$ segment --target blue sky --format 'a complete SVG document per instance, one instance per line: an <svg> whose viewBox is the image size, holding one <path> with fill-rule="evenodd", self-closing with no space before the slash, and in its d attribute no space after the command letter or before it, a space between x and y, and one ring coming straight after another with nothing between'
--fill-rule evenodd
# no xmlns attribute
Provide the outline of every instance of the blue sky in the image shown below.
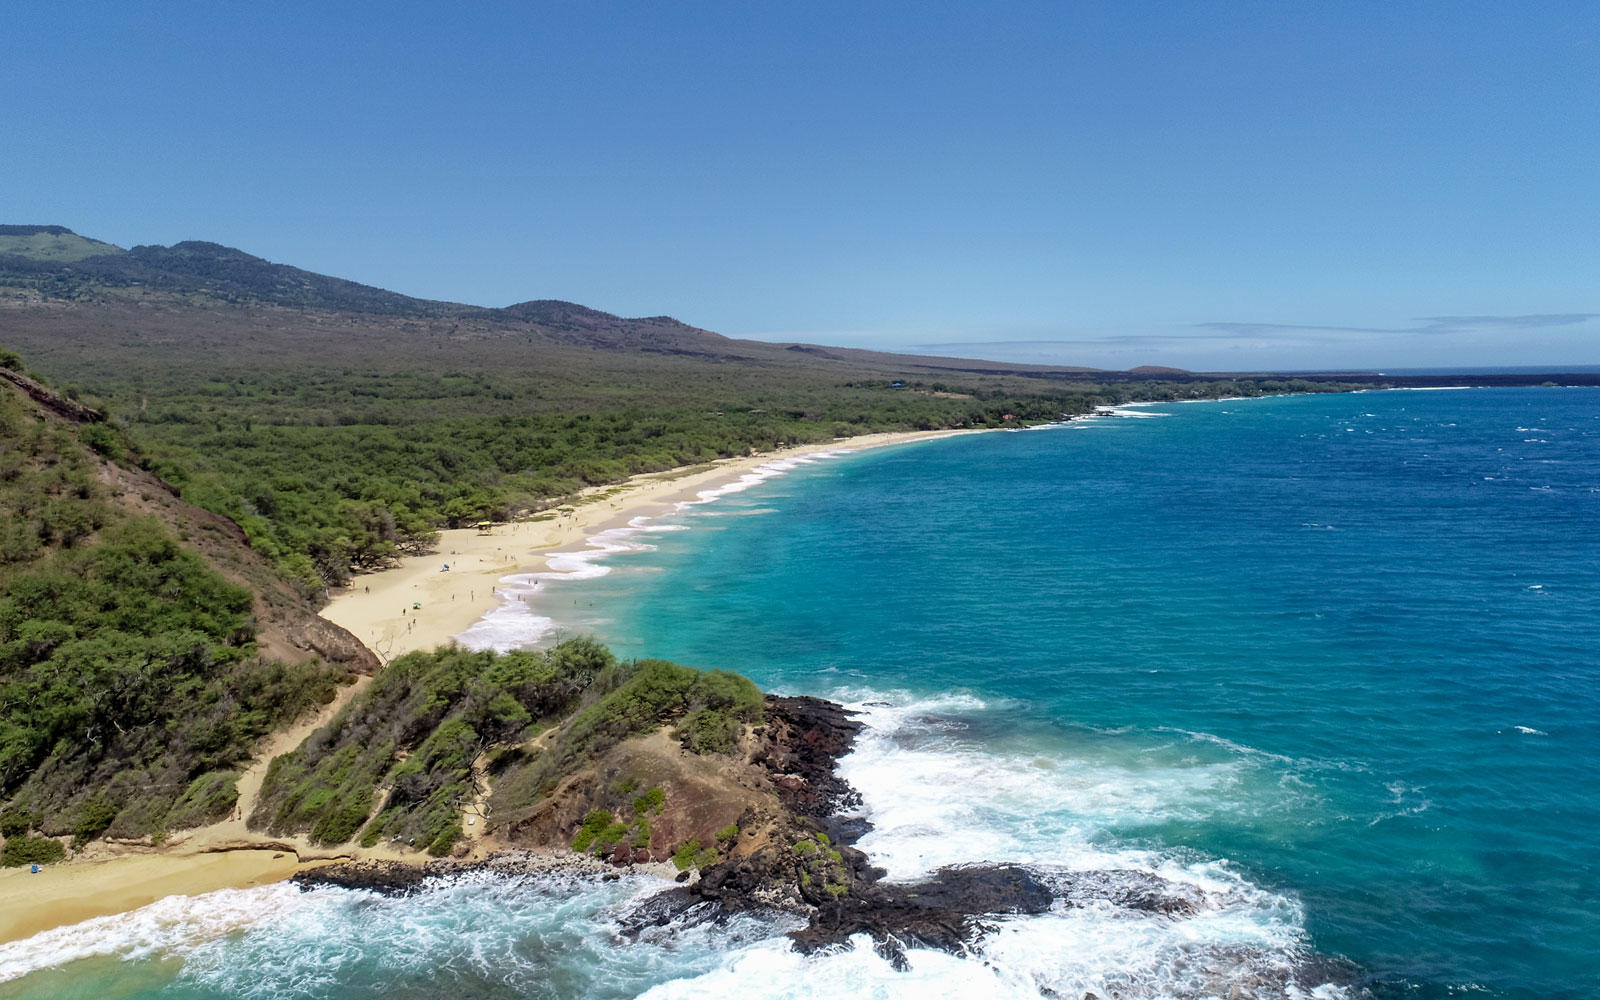
<svg viewBox="0 0 1600 1000"><path fill-rule="evenodd" d="M880 3L148 4L21 2L9 8L0 82L0 221L57 223L124 246L207 238L280 261L418 295L492 305L553 296L627 315L667 314L730 335L1118 367L1155 363L1202 369L1600 363L1600 4L1589 2Z"/></svg>

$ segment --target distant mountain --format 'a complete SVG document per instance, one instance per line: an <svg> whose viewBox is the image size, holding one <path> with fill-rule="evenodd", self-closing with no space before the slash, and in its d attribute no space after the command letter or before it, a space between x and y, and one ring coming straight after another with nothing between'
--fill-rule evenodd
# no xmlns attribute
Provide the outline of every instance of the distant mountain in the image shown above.
<svg viewBox="0 0 1600 1000"><path fill-rule="evenodd" d="M0 282L36 287L42 291L80 298L84 293L139 289L205 297L231 303L245 302L389 316L432 317L482 312L474 307L420 299L270 261L217 243L187 240L170 246L142 245L126 250L80 236L63 227L0 226Z"/></svg>
<svg viewBox="0 0 1600 1000"><path fill-rule="evenodd" d="M10 340L44 363L74 342L91 353L140 341L139 356L149 361L169 350L178 352L185 367L199 353L242 361L264 350L276 363L312 350L323 363L351 364L380 355L389 361L423 352L428 368L437 363L433 353L449 344L461 362L525 365L528 347L674 357L686 362L734 363L767 371L805 371L848 378L938 377L948 373L994 377L1017 376L1076 381L1101 369L895 354L860 349L734 339L663 316L627 318L562 300L540 299L497 308L419 298L282 264L209 241L183 241L170 246L140 245L127 250L79 235L62 226L0 225L0 295L26 303L30 292L45 300L74 302L73 317L11 314ZM1123 377L1148 378L1182 370L1146 367ZM329 322L341 325L339 337L328 336ZM257 315L243 316L235 307L258 310Z"/></svg>
<svg viewBox="0 0 1600 1000"><path fill-rule="evenodd" d="M0 225L0 255L9 255L42 262L69 263L96 256L125 253L122 249L110 244L80 236L65 227L55 226Z"/></svg>

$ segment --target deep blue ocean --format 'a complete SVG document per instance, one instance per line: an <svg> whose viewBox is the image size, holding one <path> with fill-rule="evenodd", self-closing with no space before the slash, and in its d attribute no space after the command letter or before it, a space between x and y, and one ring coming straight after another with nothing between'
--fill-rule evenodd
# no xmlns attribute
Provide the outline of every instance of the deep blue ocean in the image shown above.
<svg viewBox="0 0 1600 1000"><path fill-rule="evenodd" d="M613 948L608 913L649 888L645 883L445 885L408 902L277 887L172 904L174 913L115 918L74 936L0 947L0 976L84 955L0 987L0 997L86 996L700 996L1174 996L1243 995L1532 998L1600 996L1600 390L1531 388L1320 395L1138 407L1049 429L979 434L785 464L747 487L609 539L605 566L541 588L537 611L563 632L595 631L619 652L741 671L769 689L834 697L859 707L869 728L841 769L863 793L872 831L859 844L896 878L959 862L1017 860L1051 869L1140 868L1188 885L1206 901L1193 917L1156 919L1087 908L1008 921L968 958L916 952L911 973L896 973L867 949L806 960L788 952L777 928L750 921Z"/></svg>

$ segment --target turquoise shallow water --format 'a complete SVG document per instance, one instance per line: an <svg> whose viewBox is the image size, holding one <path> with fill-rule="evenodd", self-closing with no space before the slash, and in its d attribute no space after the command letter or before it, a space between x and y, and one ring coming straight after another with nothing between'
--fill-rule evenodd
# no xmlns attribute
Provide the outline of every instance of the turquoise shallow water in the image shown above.
<svg viewBox="0 0 1600 1000"><path fill-rule="evenodd" d="M595 628L630 651L746 670L760 682L802 692L897 688L923 695L962 689L996 705L969 720L969 739L988 746L1152 771L1227 769L1214 785L1173 778L1170 800L1105 808L1097 842L1185 848L1230 860L1257 880L1301 900L1314 947L1353 957L1383 983L1406 984L1425 995L1474 983L1494 993L1594 995L1600 900L1600 689L1600 397L1591 389L1516 389L1316 396L1143 408L1168 416L1097 420L1059 430L969 437L823 463L722 500L614 575L582 585Z"/></svg>
<svg viewBox="0 0 1600 1000"><path fill-rule="evenodd" d="M897 878L968 860L1022 860L1051 870L1124 866L1157 872L1205 895L1194 919L1157 922L1086 909L1006 922L971 960L918 952L912 974L895 973L867 950L801 961L761 923L695 930L616 950L608 920L642 885L448 885L409 903L272 886L0 949L0 975L87 956L0 986L0 996L637 996L842 996L1215 995L1218 982L1289 981L1291 995L1594 997L1600 897L1600 666L1600 393L1580 388L1321 395L1157 407L1041 431L978 435L818 460L623 537L605 575L543 585L534 610L566 630L593 630L627 654L742 670L768 688L838 697L858 705L869 727L843 771L862 791L873 830L860 844Z"/></svg>

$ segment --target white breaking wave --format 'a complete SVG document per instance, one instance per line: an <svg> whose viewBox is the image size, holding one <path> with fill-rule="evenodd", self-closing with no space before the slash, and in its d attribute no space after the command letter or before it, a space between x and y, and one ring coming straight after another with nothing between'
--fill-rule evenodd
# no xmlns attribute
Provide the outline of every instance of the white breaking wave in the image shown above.
<svg viewBox="0 0 1600 1000"><path fill-rule="evenodd" d="M324 996L405 978L426 989L465 977L535 994L561 982L571 995L644 996L658 1000L732 994L752 998L1082 997L1160 998L1225 996L1240 983L1251 996L1328 1000L1346 995L1331 984L1296 981L1307 947L1300 902L1255 885L1223 860L1119 845L1113 833L1122 825L1211 815L1231 797L1242 762L1169 764L1050 750L1048 757L986 750L968 736L991 713L1016 707L957 692L930 699L856 690L848 693L865 727L839 770L863 795L862 813L874 828L857 844L894 879L911 879L947 864L1025 862L1063 897L1045 914L990 918L991 929L963 956L911 948L908 971L897 971L859 936L851 948L802 957L782 935L794 925L741 915L730 922L656 928L633 944L618 941L615 916L666 884L635 875L614 883L569 876L534 880L477 873L436 880L423 892L399 899L328 887L304 893L288 884L170 898L127 914L93 920L0 947L0 982L87 957L181 962L179 984L229 998ZM1096 870L1159 876L1184 905L1167 913L1141 912L1071 892Z"/></svg>
<svg viewBox="0 0 1600 1000"><path fill-rule="evenodd" d="M856 844L896 880L913 880L943 866L979 862L1028 863L1040 877L1066 891L1077 873L1106 870L1157 875L1194 906L1192 912L1158 915L1135 912L1101 901L1058 902L1047 914L992 918L993 929L964 956L912 948L908 971L898 972L859 935L845 951L802 957L777 938L729 954L713 972L656 986L643 996L660 1000L732 994L769 1000L848 996L881 998L1085 996L1134 998L1226 996L1237 983L1259 983L1247 995L1322 1000L1346 995L1332 984L1298 984L1295 971L1307 952L1303 912L1297 900L1256 887L1221 860L1202 860L1111 845L1104 834L1116 826L1213 812L1235 778L1235 764L1135 768L1108 762L995 754L963 740L963 721L998 707L959 692L932 699L843 691L865 728L838 770L863 796L862 814L874 827Z"/></svg>
<svg viewBox="0 0 1600 1000"><path fill-rule="evenodd" d="M1106 761L998 754L954 737L947 716L987 709L980 699L959 695L896 704L875 699L851 704L867 727L857 738L855 751L839 762L838 773L862 793L873 829L857 844L896 880L912 880L942 866L980 861L1062 865L1085 869L1136 869L1166 875L1171 865L1151 855L1121 850L1109 853L1091 843L1094 835L1132 823L1205 818L1239 778L1235 764L1129 768ZM1192 876L1173 872L1180 881Z"/></svg>
<svg viewBox="0 0 1600 1000"><path fill-rule="evenodd" d="M0 946L0 983L87 958L182 963L177 982L212 996L269 1000L337 995L348 985L353 995L368 995L374 980L392 983L397 976L421 981L448 969L447 977L464 973L531 993L560 973L617 994L631 994L661 975L662 948L646 945L616 954L614 926L607 917L614 909L672 884L636 873L610 883L593 876L551 874L535 878L469 873L430 881L420 893L390 898L365 891L325 887L303 892L290 883L167 898L128 913L93 919ZM686 949L665 974L693 974L713 965L717 956L711 943ZM754 923L745 919L729 937L735 941L753 938Z"/></svg>
<svg viewBox="0 0 1600 1000"><path fill-rule="evenodd" d="M33 971L99 955L135 959L196 947L208 941L274 920L298 908L304 895L294 886L281 883L259 888L242 890L221 890L199 896L170 896L128 913L90 919L74 925L48 930L22 940L0 945L0 983L14 979Z"/></svg>
<svg viewBox="0 0 1600 1000"><path fill-rule="evenodd" d="M1138 418L1150 418L1171 416L1171 414L1161 412L1149 411L1137 408L1140 404L1125 404L1120 406L1114 405L1100 405L1095 407L1095 412L1089 416L1104 416Z"/></svg>

